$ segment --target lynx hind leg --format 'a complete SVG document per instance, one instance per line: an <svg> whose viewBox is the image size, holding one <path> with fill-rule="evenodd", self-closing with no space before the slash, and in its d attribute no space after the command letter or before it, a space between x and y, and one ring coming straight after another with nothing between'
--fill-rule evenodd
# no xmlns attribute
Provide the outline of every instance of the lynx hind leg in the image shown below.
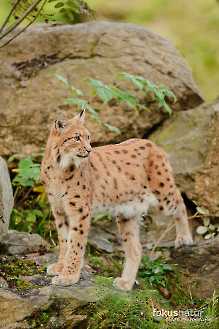
<svg viewBox="0 0 219 329"><path fill-rule="evenodd" d="M175 246L179 247L182 245L189 245L193 244L193 241L189 226L185 205L180 193L177 188L174 181L173 172L170 164L165 153L161 149L156 147L150 157L148 165L148 179L151 190L155 195L158 202L158 207L161 212L165 215L174 217L176 225L176 235Z"/></svg>
<svg viewBox="0 0 219 329"><path fill-rule="evenodd" d="M189 225L186 209L183 199L180 194L176 187L174 187L175 189L167 195L162 197L162 195L160 196L159 201L159 208L165 215L170 216L174 219L176 227L176 231L175 248L178 248L184 245L193 245L193 240Z"/></svg>
<svg viewBox="0 0 219 329"><path fill-rule="evenodd" d="M193 240L189 225L186 209L185 205L181 196L180 195L180 200L177 206L175 215L176 233L175 248L178 248L182 246L183 245L193 245Z"/></svg>
<svg viewBox="0 0 219 329"><path fill-rule="evenodd" d="M125 253L125 262L123 271L121 277L116 278L114 281L114 286L121 290L127 291L131 290L135 282L136 277L138 269L140 264L142 252L139 235L139 225L138 220L132 219L118 218L117 223L118 229L122 239L122 243L123 249Z"/></svg>
<svg viewBox="0 0 219 329"><path fill-rule="evenodd" d="M165 193L165 194L160 193L158 199L159 203L158 206L160 211L164 213L164 215L169 216L170 216L174 219L176 227L176 231L175 248L179 248L183 245L193 245L193 240L189 225L186 209L183 199L175 185L173 185L173 189L169 193Z"/></svg>

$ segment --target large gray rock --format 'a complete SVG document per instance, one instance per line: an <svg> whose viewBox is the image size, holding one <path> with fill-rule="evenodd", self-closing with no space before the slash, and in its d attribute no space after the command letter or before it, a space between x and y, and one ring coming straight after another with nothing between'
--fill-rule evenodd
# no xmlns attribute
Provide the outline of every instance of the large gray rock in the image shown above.
<svg viewBox="0 0 219 329"><path fill-rule="evenodd" d="M10 230L9 232L3 235L2 235L0 243L0 254L15 255L23 255L38 252L44 252L49 249L49 245L40 235L36 234L32 234L25 232L19 232L14 230Z"/></svg>
<svg viewBox="0 0 219 329"><path fill-rule="evenodd" d="M0 154L25 153L39 152L45 143L51 121L61 115L71 117L75 110L63 103L69 92L62 83L55 78L55 74L60 74L68 78L73 85L87 91L87 85L86 78L96 78L108 83L114 82L120 72L124 71L141 75L157 84L165 84L176 94L178 101L172 106L176 110L184 110L197 106L203 101L198 89L192 78L191 72L178 52L169 41L143 27L124 23L100 22L93 22L69 26L62 25L58 26L41 25L31 28L7 46L0 50L0 93L1 138L5 141L0 146ZM97 103L93 100L94 104L102 110L100 115L104 121L121 128L122 134L118 135L106 130L89 118L88 126L92 133L93 143L103 144L122 140L131 137L137 137L141 136L167 117L153 102L149 102L149 109L140 113L115 104L110 106ZM121 85L133 90L133 86L127 83L121 83Z"/></svg>
<svg viewBox="0 0 219 329"><path fill-rule="evenodd" d="M0 156L0 235L7 233L9 225L10 217L13 206L14 205L13 194L10 178L6 162Z"/></svg>
<svg viewBox="0 0 219 329"><path fill-rule="evenodd" d="M171 163L173 167L177 182L182 192L185 192L188 197L196 202L198 206L206 208L211 216L219 216L219 192L218 194L219 179L219 99L212 104L206 104L198 108L187 111L174 114L170 121L166 122L163 126L150 136L151 139L163 147L169 155Z"/></svg>

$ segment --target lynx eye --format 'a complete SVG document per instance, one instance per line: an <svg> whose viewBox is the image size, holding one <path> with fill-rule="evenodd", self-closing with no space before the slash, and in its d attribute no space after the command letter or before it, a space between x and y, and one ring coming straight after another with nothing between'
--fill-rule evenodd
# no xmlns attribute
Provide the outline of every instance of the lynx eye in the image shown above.
<svg viewBox="0 0 219 329"><path fill-rule="evenodd" d="M74 137L75 141L80 141L80 134L76 134Z"/></svg>

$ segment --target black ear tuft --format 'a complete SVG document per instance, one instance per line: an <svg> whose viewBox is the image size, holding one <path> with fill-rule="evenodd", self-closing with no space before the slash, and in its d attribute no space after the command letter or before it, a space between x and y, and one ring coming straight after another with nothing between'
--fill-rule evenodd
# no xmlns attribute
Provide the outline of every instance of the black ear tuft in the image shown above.
<svg viewBox="0 0 219 329"><path fill-rule="evenodd" d="M80 124L84 124L85 116L85 112L86 112L84 108L83 110L74 117L74 120L78 121Z"/></svg>
<svg viewBox="0 0 219 329"><path fill-rule="evenodd" d="M85 109L83 109L79 114L79 118L82 119L85 114Z"/></svg>

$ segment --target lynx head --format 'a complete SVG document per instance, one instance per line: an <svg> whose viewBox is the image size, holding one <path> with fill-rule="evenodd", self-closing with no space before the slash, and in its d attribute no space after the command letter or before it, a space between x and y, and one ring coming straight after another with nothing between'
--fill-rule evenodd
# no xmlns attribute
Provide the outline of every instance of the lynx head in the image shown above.
<svg viewBox="0 0 219 329"><path fill-rule="evenodd" d="M89 154L91 151L90 138L90 134L84 125L85 114L85 110L83 110L71 120L67 121L60 120L56 120L52 128L50 136L54 138L55 144L51 145L53 158L57 165L63 168L67 169L69 166L74 165L77 167L79 166L81 162L88 158Z"/></svg>

